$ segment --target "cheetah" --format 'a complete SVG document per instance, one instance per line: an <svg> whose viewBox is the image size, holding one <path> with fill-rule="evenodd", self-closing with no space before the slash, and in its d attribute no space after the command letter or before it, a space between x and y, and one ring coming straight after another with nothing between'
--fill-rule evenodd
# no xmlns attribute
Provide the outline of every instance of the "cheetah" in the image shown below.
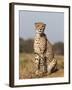
<svg viewBox="0 0 72 90"><path fill-rule="evenodd" d="M57 61L54 57L54 55L52 45L47 38L46 34L44 33L46 25L47 24L45 24L42 22L39 22L35 23L35 28L36 32L34 40L34 47L35 59L36 71L35 72L38 76L39 73L43 74L44 73L48 73L46 72L51 73L54 68L56 68Z"/></svg>

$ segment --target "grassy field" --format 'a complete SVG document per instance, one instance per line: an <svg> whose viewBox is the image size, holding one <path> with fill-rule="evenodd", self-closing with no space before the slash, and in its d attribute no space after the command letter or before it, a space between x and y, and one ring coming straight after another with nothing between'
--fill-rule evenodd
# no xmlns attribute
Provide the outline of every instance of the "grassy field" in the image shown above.
<svg viewBox="0 0 72 90"><path fill-rule="evenodd" d="M34 55L32 54L20 53L19 60L19 79L25 79L36 78L40 78L35 75L35 68L34 59ZM57 64L58 70L54 72L49 75L48 74L45 76L42 77L63 77L64 75L64 57L62 56L55 56L55 57L57 60Z"/></svg>

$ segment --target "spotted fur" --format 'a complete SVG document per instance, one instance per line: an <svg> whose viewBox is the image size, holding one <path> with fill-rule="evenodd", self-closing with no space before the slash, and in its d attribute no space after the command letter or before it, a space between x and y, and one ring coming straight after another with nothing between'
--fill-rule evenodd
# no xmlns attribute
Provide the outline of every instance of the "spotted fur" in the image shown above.
<svg viewBox="0 0 72 90"><path fill-rule="evenodd" d="M52 45L47 38L45 33L44 32L46 26L47 25L42 22L37 22L36 24L35 22L35 27L36 33L34 41L34 49L35 55L36 69L36 74L40 73L38 72L45 73L46 72L51 73L53 68L56 67L56 63L57 63L56 59L54 59L54 55Z"/></svg>

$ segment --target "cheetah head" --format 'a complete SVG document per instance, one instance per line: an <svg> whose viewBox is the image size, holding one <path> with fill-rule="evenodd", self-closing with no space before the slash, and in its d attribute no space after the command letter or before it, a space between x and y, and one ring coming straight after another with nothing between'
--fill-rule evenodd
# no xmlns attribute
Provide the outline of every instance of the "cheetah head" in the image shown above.
<svg viewBox="0 0 72 90"><path fill-rule="evenodd" d="M35 22L35 27L36 33L40 34L44 33L44 31L46 26L47 25L42 22L37 22L36 24Z"/></svg>

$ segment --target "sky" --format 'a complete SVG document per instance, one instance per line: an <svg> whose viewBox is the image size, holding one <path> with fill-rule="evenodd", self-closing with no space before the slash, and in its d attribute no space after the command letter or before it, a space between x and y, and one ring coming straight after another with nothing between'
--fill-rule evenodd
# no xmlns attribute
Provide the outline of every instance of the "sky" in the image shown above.
<svg viewBox="0 0 72 90"><path fill-rule="evenodd" d="M64 13L62 12L49 12L39 11L41 12L37 11L28 11L20 10L19 13L19 37L23 38L24 39L34 38L35 36L35 23L38 22L42 22L46 24L45 33L47 35L48 41L49 39L52 43L62 41L60 42L64 42Z"/></svg>

